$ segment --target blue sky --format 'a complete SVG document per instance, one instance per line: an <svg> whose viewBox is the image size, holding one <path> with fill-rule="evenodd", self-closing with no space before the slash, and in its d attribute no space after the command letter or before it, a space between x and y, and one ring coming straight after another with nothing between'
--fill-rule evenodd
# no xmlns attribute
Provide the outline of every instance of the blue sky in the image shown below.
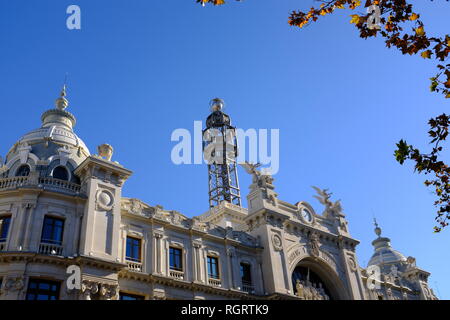
<svg viewBox="0 0 450 320"><path fill-rule="evenodd" d="M169 155L175 143L170 141L172 131L178 128L193 130L193 120L204 120L209 113L208 101L217 95L225 100L235 125L241 128L280 129L280 171L275 177L276 190L281 199L294 203L302 200L310 202L317 212L322 212L321 206L313 197L312 185L331 189L334 200L342 199L351 234L362 242L358 248L359 263L365 267L372 253L371 241L375 238L372 222L374 214L395 248L405 254L415 256L420 267L432 273L430 283L441 298L450 299L450 280L448 276L450 229L438 234L433 233L434 220L433 193L422 184L425 177L413 174L411 165L400 166L393 157L396 142L403 137L419 147L427 147L427 119L447 111L448 103L443 97L429 92L429 77L434 75L434 64L419 57L403 56L395 50L385 48L381 39L362 40L349 21L350 12L342 11L303 29L291 28L286 21L291 9L309 9L314 1L249 0L220 7L201 7L192 0L152 1L17 0L0 2L0 102L1 108L0 155L4 156L17 139L26 132L39 126L41 113L52 107L61 87L65 73L69 73L69 110L79 119L75 131L95 154L97 145L106 142L114 146L114 159L135 172L124 188L124 195L139 198L152 205L159 204L190 216L201 214L208 209L207 186L207 169L205 165L173 165ZM414 1L428 32L442 35L449 30L450 5L444 1ZM82 30L66 29L66 8L71 4L80 5L82 15ZM245 198L250 178L240 169L241 190Z"/></svg>

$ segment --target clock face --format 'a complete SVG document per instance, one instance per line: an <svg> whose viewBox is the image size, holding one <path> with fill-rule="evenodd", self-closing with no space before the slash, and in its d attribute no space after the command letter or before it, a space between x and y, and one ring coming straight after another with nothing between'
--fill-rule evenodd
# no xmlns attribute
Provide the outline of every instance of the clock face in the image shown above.
<svg viewBox="0 0 450 320"><path fill-rule="evenodd" d="M304 208L303 208L301 213L304 220L308 222L311 222L312 220L312 215L310 211L308 209Z"/></svg>

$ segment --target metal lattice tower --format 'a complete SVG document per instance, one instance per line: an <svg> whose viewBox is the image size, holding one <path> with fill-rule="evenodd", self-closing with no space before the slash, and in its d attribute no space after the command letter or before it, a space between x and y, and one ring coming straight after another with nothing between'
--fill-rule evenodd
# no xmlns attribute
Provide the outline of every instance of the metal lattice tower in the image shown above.
<svg viewBox="0 0 450 320"><path fill-rule="evenodd" d="M206 121L206 127L203 131L203 147L204 157L208 164L209 190L209 202L211 208L219 205L223 200L236 205L241 206L241 202L236 159L238 154L237 141L235 129L231 124L231 120L229 116L222 111L225 102L217 97L211 101L211 112Z"/></svg>

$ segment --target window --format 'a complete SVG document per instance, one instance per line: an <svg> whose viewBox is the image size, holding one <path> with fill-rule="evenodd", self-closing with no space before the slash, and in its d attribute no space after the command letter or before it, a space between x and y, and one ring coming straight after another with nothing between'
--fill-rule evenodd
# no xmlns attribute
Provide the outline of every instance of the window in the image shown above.
<svg viewBox="0 0 450 320"><path fill-rule="evenodd" d="M183 270L182 261L182 249L172 247L171 246L169 250L170 264L170 269L174 270L181 271Z"/></svg>
<svg viewBox="0 0 450 320"><path fill-rule="evenodd" d="M144 300L144 298L143 296L131 294L120 292L119 295L119 300Z"/></svg>
<svg viewBox="0 0 450 320"><path fill-rule="evenodd" d="M250 264L246 263L241 263L240 266L240 271L242 283L244 285L250 285L252 284L251 273L251 268Z"/></svg>
<svg viewBox="0 0 450 320"><path fill-rule="evenodd" d="M30 174L30 167L27 165L21 165L17 170L15 175L16 177L27 176Z"/></svg>
<svg viewBox="0 0 450 320"><path fill-rule="evenodd" d="M26 300L59 300L60 283L56 282L39 279L30 279L29 282L26 296Z"/></svg>
<svg viewBox="0 0 450 320"><path fill-rule="evenodd" d="M126 260L132 261L135 262L141 262L141 240L136 238L131 237L127 237L126 242Z"/></svg>
<svg viewBox="0 0 450 320"><path fill-rule="evenodd" d="M6 241L8 234L11 218L12 217L9 216L5 217L0 217L0 242L6 242Z"/></svg>
<svg viewBox="0 0 450 320"><path fill-rule="evenodd" d="M218 258L216 257L208 256L207 259L208 270L208 274L209 278L219 279L220 277L219 273Z"/></svg>
<svg viewBox="0 0 450 320"><path fill-rule="evenodd" d="M48 216L45 216L44 221L42 234L41 239L41 243L53 244L58 245L62 245L63 236L64 220Z"/></svg>
<svg viewBox="0 0 450 320"><path fill-rule="evenodd" d="M66 168L62 166L57 166L59 167L54 168L52 174L53 178L61 180L65 180L68 181L69 179L69 174Z"/></svg>

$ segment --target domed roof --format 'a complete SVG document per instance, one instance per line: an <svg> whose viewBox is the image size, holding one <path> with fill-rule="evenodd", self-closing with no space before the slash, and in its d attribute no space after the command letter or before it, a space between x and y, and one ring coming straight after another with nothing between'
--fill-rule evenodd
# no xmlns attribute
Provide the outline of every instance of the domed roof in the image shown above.
<svg viewBox="0 0 450 320"><path fill-rule="evenodd" d="M390 238L380 238L373 241L372 243L375 247L375 251L370 260L369 261L368 265L374 265L393 264L402 262L406 262L407 258L402 254L398 251L392 248L390 244Z"/></svg>
<svg viewBox="0 0 450 320"><path fill-rule="evenodd" d="M52 156L58 154L58 149L62 147L68 152L73 154L72 159L78 164L91 154L84 142L74 133L73 128L76 122L75 116L64 109L68 107L68 102L65 97L66 95L66 89L64 85L61 95L56 101L56 108L45 111L41 118L42 122L42 126L26 134L19 139L9 151L7 155L7 162L18 154L18 146L32 146L32 152L42 160L47 160Z"/></svg>
<svg viewBox="0 0 450 320"><path fill-rule="evenodd" d="M377 223L375 222L376 227L375 231L378 236L379 237L372 242L372 244L376 250L369 261L368 266L375 265L381 266L387 264L395 264L404 262L408 261L406 257L398 251L392 248L390 243L390 239L386 237L381 237L381 228L379 228Z"/></svg>

